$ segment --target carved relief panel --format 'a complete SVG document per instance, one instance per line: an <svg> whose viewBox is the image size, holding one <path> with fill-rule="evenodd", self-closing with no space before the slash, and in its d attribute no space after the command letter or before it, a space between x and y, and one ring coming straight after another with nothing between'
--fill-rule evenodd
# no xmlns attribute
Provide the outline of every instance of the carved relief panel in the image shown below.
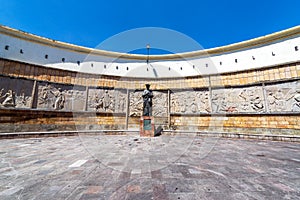
<svg viewBox="0 0 300 200"><path fill-rule="evenodd" d="M278 84L273 85L269 85L265 87L267 97L268 107L270 112L281 112L288 111L299 112L300 110L300 81L294 81L294 82Z"/></svg>
<svg viewBox="0 0 300 200"><path fill-rule="evenodd" d="M134 92L130 92L129 97L129 116L140 116L142 115L143 105L143 101L142 96L143 92L141 91L132 91Z"/></svg>
<svg viewBox="0 0 300 200"><path fill-rule="evenodd" d="M92 111L105 112L119 112L123 113L126 112L126 91L124 90L101 89L100 89L89 89L88 102L88 110Z"/></svg>
<svg viewBox="0 0 300 200"><path fill-rule="evenodd" d="M154 116L165 117L169 116L167 114L167 95L168 95L167 91L153 91L153 96L152 103L153 101L152 114ZM142 114L143 105L143 101L142 97L143 91L132 91L134 92L130 92L129 107L129 116L141 116Z"/></svg>
<svg viewBox="0 0 300 200"><path fill-rule="evenodd" d="M0 77L0 107L11 108L30 108L32 100L32 91L34 82L29 80L15 79L8 78L6 77Z"/></svg>
<svg viewBox="0 0 300 200"><path fill-rule="evenodd" d="M75 87L63 85L46 83L39 83L38 86L38 91L37 108L41 109L58 110L69 110L80 111L84 110L86 93L84 87Z"/></svg>
<svg viewBox="0 0 300 200"><path fill-rule="evenodd" d="M217 113L225 113L240 112L238 113L247 112L264 112L266 111L263 92L262 87L258 86L254 86L256 87L233 88L227 89L213 89L212 92L212 112Z"/></svg>
<svg viewBox="0 0 300 200"><path fill-rule="evenodd" d="M171 112L174 113L209 113L211 110L209 94L209 90L204 90L202 91L180 91L171 93Z"/></svg>
<svg viewBox="0 0 300 200"><path fill-rule="evenodd" d="M167 97L168 93L167 92L157 91L153 91L153 95L154 95L152 102L153 100L153 108L152 115L155 116L162 117L166 117L168 116L167 111L167 105L168 107L167 101Z"/></svg>

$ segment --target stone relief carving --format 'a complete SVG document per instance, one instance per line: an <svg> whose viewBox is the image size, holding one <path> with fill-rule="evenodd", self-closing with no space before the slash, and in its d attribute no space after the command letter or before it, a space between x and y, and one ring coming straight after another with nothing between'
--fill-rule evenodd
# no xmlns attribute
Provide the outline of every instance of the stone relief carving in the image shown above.
<svg viewBox="0 0 300 200"><path fill-rule="evenodd" d="M73 88L70 86L56 85L52 85L47 83L45 84L40 84L38 87L38 99L37 108L47 109L62 110L83 110L84 108L85 96L85 92L83 87L80 91L78 88Z"/></svg>
<svg viewBox="0 0 300 200"><path fill-rule="evenodd" d="M221 89L213 90L212 93L212 111L216 113L219 112L223 113L240 112L264 112L265 110L263 94L262 88L260 87L248 87L246 88L241 88Z"/></svg>
<svg viewBox="0 0 300 200"><path fill-rule="evenodd" d="M171 93L171 113L180 113L184 114L199 113L209 113L213 112L220 113L230 113L234 112L238 113L249 112L257 113L269 111L270 113L275 112L300 112L300 81L295 81L291 82L270 84L265 86L265 98L262 86L257 86L234 88L213 89L211 98L208 90L182 91L175 91ZM72 86L39 82L37 85L36 102L36 107L40 109L59 110L84 110L86 101L86 94L85 87L81 88L75 88ZM5 108L30 108L32 101L32 97L33 81L28 80L12 79L5 77L0 77L0 107ZM127 95L126 90L98 89L89 89L88 102L88 110L95 110L103 112L117 112L126 113ZM153 91L154 95L153 102L153 116L167 116L167 91ZM129 116L141 116L143 104L142 97L142 91L130 92L129 105Z"/></svg>
<svg viewBox="0 0 300 200"><path fill-rule="evenodd" d="M126 112L126 108L127 96L127 92L124 90L116 90L115 93L115 112L119 112L122 113Z"/></svg>
<svg viewBox="0 0 300 200"><path fill-rule="evenodd" d="M294 103L292 105L292 109L291 110L296 112L300 112L300 89L296 89L298 90L295 92L297 92L294 96Z"/></svg>
<svg viewBox="0 0 300 200"><path fill-rule="evenodd" d="M54 92L52 90L50 91L55 97L56 98L54 103L53 106L55 110L60 110L64 108L65 104L65 94L66 92L63 93L62 89L60 88L58 88L58 90Z"/></svg>
<svg viewBox="0 0 300 200"><path fill-rule="evenodd" d="M165 91L153 91L153 96L154 96L152 100L153 102L152 115L154 116L163 117L167 117L167 92ZM129 116L141 116L143 112L143 99L142 97L143 91L133 91L135 92L130 92L129 107Z"/></svg>
<svg viewBox="0 0 300 200"><path fill-rule="evenodd" d="M211 108L210 101L209 91L201 91L203 92L198 92L197 95L199 99L198 103L198 107L200 112L204 112L208 113L211 112Z"/></svg>
<svg viewBox="0 0 300 200"><path fill-rule="evenodd" d="M38 92L38 108L46 108L50 109L61 110L65 108L66 96L66 90L64 91L63 92L61 88L57 88L52 85L47 84L43 86L41 86L39 87Z"/></svg>
<svg viewBox="0 0 300 200"><path fill-rule="evenodd" d="M140 91L133 91L135 92L130 92L129 97L130 95L129 100L129 116L141 116L142 114L143 106L142 93L144 92Z"/></svg>
<svg viewBox="0 0 300 200"><path fill-rule="evenodd" d="M208 113L212 110L211 109L209 97L209 91L183 91L179 92L173 92L171 95L171 112L176 113L204 113L202 112Z"/></svg>
<svg viewBox="0 0 300 200"><path fill-rule="evenodd" d="M1 77L0 80L0 107L11 108L30 108L32 98L31 96L33 85L33 81L23 80L14 79L10 79L5 77Z"/></svg>
<svg viewBox="0 0 300 200"><path fill-rule="evenodd" d="M2 94L4 90L3 88L1 91L0 100L4 100L1 102L1 106L6 107L16 107L16 99L15 92L11 90L8 90L2 97Z"/></svg>
<svg viewBox="0 0 300 200"><path fill-rule="evenodd" d="M168 116L167 113L167 94L168 96L167 92L155 91L153 93L154 97L153 98L153 116L163 117L167 117Z"/></svg>
<svg viewBox="0 0 300 200"><path fill-rule="evenodd" d="M90 89L89 91L88 104L88 110L95 110L99 112L126 112L126 91L113 90L101 89Z"/></svg>
<svg viewBox="0 0 300 200"><path fill-rule="evenodd" d="M298 109L299 101L299 95L298 97L300 86L299 81L294 81L296 82L285 83L281 84L271 85L265 87L267 96L267 100L269 111L270 112L274 112L297 111Z"/></svg>

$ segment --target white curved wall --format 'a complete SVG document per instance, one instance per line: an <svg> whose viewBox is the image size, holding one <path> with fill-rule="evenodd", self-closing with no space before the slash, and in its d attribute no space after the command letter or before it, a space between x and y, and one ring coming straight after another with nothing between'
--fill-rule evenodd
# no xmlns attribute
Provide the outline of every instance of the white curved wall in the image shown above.
<svg viewBox="0 0 300 200"><path fill-rule="evenodd" d="M44 66L48 67L80 72L109 75L132 77L158 78L167 77L181 77L240 71L277 65L300 61L300 35L296 34L284 39L276 41L272 43L262 44L246 49L218 54L178 59L152 61L147 65L146 60L130 59L126 59L95 54L82 53L79 51L67 50L62 48L56 47L53 40L53 46L30 41L19 37L1 33L0 36L0 57ZM9 46L8 50L5 49L5 46ZM294 50L297 45L298 51ZM23 53L19 53L22 48ZM45 55L49 55L46 60ZM66 59L62 63L62 58ZM81 62L78 65L77 61Z"/></svg>

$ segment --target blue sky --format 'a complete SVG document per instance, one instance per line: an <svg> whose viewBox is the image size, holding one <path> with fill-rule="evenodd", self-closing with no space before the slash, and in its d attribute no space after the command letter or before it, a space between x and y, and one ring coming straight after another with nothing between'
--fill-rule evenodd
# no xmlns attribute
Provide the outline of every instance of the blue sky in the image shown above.
<svg viewBox="0 0 300 200"><path fill-rule="evenodd" d="M144 27L162 27L180 32L190 37L206 48L217 47L261 36L295 26L300 24L300 16L299 12L300 4L300 0L256 0L246 1L238 0L216 1L187 0L183 1L177 0L150 0L146 1L140 0L100 0L96 1L52 0L43 1L39 0L0 0L0 24L8 26L45 37L61 41L94 48L101 42L114 35L127 30ZM197 50L192 47L188 50Z"/></svg>

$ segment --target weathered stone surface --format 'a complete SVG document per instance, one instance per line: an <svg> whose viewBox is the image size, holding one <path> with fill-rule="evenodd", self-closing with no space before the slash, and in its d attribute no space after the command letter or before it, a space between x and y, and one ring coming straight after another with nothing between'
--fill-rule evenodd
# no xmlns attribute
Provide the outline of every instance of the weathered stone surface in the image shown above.
<svg viewBox="0 0 300 200"><path fill-rule="evenodd" d="M0 199L109 199L113 200L126 199L171 199L294 199L298 199L300 193L299 154L300 146L296 143L247 140L217 139L212 149L203 157L201 153L205 149L203 145L208 143L207 138L195 138L192 143L179 159L173 162L169 162L165 167L152 171L144 170L156 162L163 162L168 158L156 156L147 160L139 157L132 152L130 156L144 162L139 172L135 169L131 170L134 165L121 155L130 150L128 145L120 146L120 150L112 153L111 147L118 145L123 141L124 137L102 136L101 140L106 145L98 146L99 153L104 158L111 155L120 159L105 164L107 160L98 160L86 148L82 141L94 143L100 141L98 136L42 138L10 140L0 140L0 154L1 158L0 179ZM147 142L137 143L139 141L132 141L135 148L145 152L149 151Z"/></svg>
<svg viewBox="0 0 300 200"><path fill-rule="evenodd" d="M17 79L13 79L6 77L0 77L0 108L6 107L13 108L30 108L30 107L32 100L32 95L31 97L33 86L33 81L27 80Z"/></svg>
<svg viewBox="0 0 300 200"><path fill-rule="evenodd" d="M215 113L229 113L240 112L238 113L247 112L254 112L259 113L264 112L266 111L265 104L262 87L243 87L245 88L217 89L213 89L212 92L212 111Z"/></svg>
<svg viewBox="0 0 300 200"><path fill-rule="evenodd" d="M201 91L197 91L191 90L193 91L173 91L171 94L171 112L174 113L181 113L185 114L190 113L207 113L211 112L210 99L208 90Z"/></svg>
<svg viewBox="0 0 300 200"><path fill-rule="evenodd" d="M89 89L88 102L88 110L92 111L103 112L121 112L121 113L125 112L126 108L126 91L124 90L101 89Z"/></svg>
<svg viewBox="0 0 300 200"><path fill-rule="evenodd" d="M38 84L37 101L37 109L58 110L81 111L85 110L84 109L86 92L84 87L76 87L68 85L54 84L44 83L40 83Z"/></svg>
<svg viewBox="0 0 300 200"><path fill-rule="evenodd" d="M299 112L300 110L300 104L299 106L300 99L296 98L299 96L300 92L300 82L298 81L293 81L295 82L291 82L279 84L280 83L266 86L267 102L269 110L269 112L287 112L285 111L294 112Z"/></svg>

